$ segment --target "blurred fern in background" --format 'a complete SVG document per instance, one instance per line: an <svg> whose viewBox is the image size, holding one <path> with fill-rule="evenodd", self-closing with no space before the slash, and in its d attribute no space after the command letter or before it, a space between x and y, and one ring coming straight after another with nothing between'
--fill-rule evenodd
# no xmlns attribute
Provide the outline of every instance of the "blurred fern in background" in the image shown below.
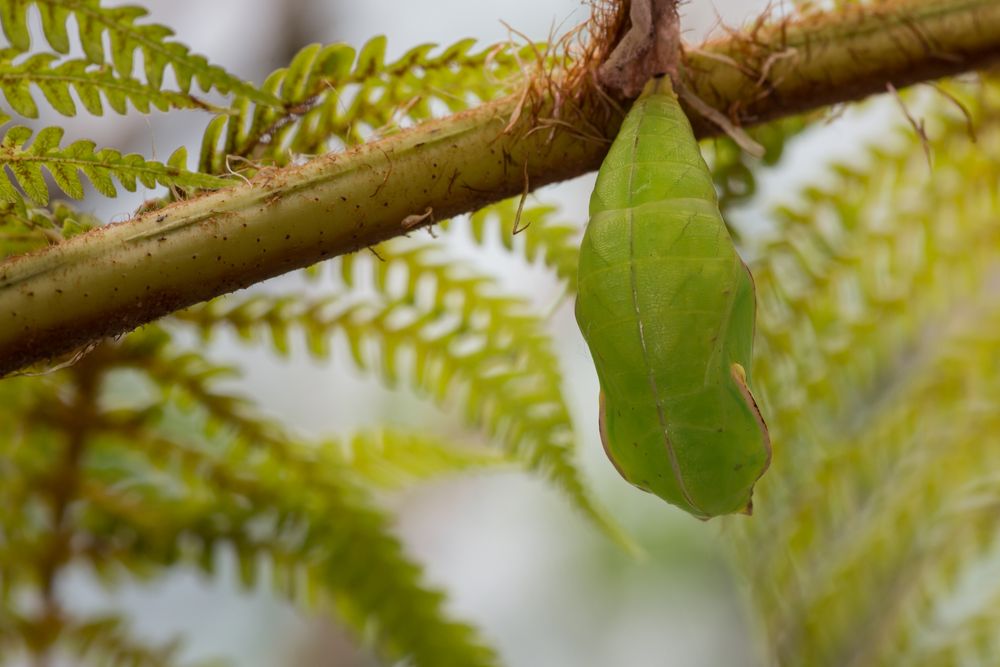
<svg viewBox="0 0 1000 667"><path fill-rule="evenodd" d="M305 609L333 609L386 659L431 666L499 664L499 658L473 628L450 617L442 595L426 586L419 566L404 553L377 498L386 490L462 470L520 465L541 475L600 529L626 547L631 543L593 500L573 461L575 434L544 313L431 240L400 238L306 271L314 288L298 292L237 294L184 310L122 338L100 342L50 371L0 381L0 659L144 666L176 664L177 645L148 646L133 637L123 617L74 617L60 599L60 575L83 564L106 585L161 576L169 567L188 563L213 576L220 552L234 553L244 587L269 586ZM723 532L735 567L744 573L765 649L780 665L995 664L998 587L953 610L964 575L995 558L999 448L1000 268L1000 84L985 76L945 84L945 93L925 103L932 169L921 141L903 120L894 146L872 148L865 167L833 166L835 181L799 192L798 203L777 212L769 233L742 236L756 276L760 310L755 375L775 444L775 464L758 486L753 519L724 519ZM101 194L159 184L170 189L161 204L519 90L524 62L535 58L533 47L420 46L387 63L383 37L355 51L346 45L309 46L257 88L192 53L134 7L104 7L96 0L6 0L0 14L9 47L0 53L1 120L35 118L41 104L63 114L90 113L200 108L210 114L196 171L182 148L164 164L77 141L63 147L61 128L7 127L0 154L0 253L7 258L57 242L100 224L60 197L82 197L81 171ZM316 358L327 358L340 340L353 357L334 360L376 375L392 388L455 408L467 440L390 426L328 439L305 439L226 388L238 370L217 364L185 341L227 330L245 342L287 355L297 337ZM563 221L554 207L505 201L439 227L442 234L467 233L479 244L497 240L513 257L546 267L573 293L582 221ZM783 120L752 130L770 152L762 162L744 158L729 140L706 142L725 208L753 198L758 173L778 163L783 145L818 121L815 115ZM25 18L32 8L41 15L45 39L32 41ZM68 56L73 25L84 55ZM225 98L209 104L196 89ZM513 237L522 218L532 223ZM163 86L168 67L175 86Z"/></svg>

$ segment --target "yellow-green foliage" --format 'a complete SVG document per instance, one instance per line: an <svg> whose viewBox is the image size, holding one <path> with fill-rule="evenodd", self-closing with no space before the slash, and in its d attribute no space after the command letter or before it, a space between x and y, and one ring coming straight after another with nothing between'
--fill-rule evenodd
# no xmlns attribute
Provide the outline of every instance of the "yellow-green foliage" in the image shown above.
<svg viewBox="0 0 1000 667"><path fill-rule="evenodd" d="M52 202L49 206L43 207L36 206L19 198L12 202L0 202L0 258L26 252L73 236L99 224L99 220L91 216L81 213L61 202Z"/></svg>
<svg viewBox="0 0 1000 667"><path fill-rule="evenodd" d="M989 561L996 534L997 411L1000 406L998 310L994 278L1000 255L1000 229L996 226L1000 88L991 81L952 87L975 127L976 141L970 136L967 118L942 97L930 124L933 169L929 169L917 138L910 137L901 148L872 150L869 168L836 167L834 183L804 192L804 204L778 212L778 240L765 246L755 272L761 304L756 372L775 431L777 475L759 486L756 521L735 526L737 546L765 626L781 664L991 664L997 657L994 635L978 634L942 612L954 602L962 574ZM993 607L989 598L962 602L981 627Z"/></svg>
<svg viewBox="0 0 1000 667"><path fill-rule="evenodd" d="M387 385L397 386L403 376L415 392L439 403L460 397L463 418L470 427L481 430L502 443L510 455L544 474L569 495L573 503L617 540L628 541L591 501L572 463L573 426L563 399L559 368L541 319L522 300L499 293L493 279L462 267L436 247L397 240L378 246L366 263L374 268L371 280L378 298L354 298L349 291L313 299L297 294L225 298L175 314L174 319L196 325L205 337L228 324L245 340L253 340L257 330L266 330L278 352L288 352L290 331L301 329L311 353L321 358L329 354L329 344L336 334L344 335L356 367L380 372ZM341 258L341 279L346 287L356 286L362 255ZM389 274L399 277L399 287L390 286Z"/></svg>
<svg viewBox="0 0 1000 667"><path fill-rule="evenodd" d="M141 21L148 13L144 8L133 6L102 7L99 0L5 0L0 6L0 24L14 52L26 52L32 48L27 19L29 9L35 6L41 17L45 38L56 53L65 54L71 50L67 25L70 18L74 18L79 39L88 63L111 66L121 77L132 77L136 52L142 55L143 69L150 90L160 90L167 66L171 68L181 93L188 93L194 80L204 90L216 89L222 92L248 96L261 103L281 105L275 97L208 62L204 57L193 54L184 45L168 39L174 34L168 27ZM110 47L105 49L105 36Z"/></svg>
<svg viewBox="0 0 1000 667"><path fill-rule="evenodd" d="M95 144L87 140L78 140L65 147L60 145L64 131L57 127L46 127L32 138L32 131L23 125L9 128L0 141L0 164L5 164L10 169L17 183L32 202L43 206L50 198L42 169L47 170L61 190L73 198L83 198L84 190L78 172L83 172L98 192L113 198L117 193L112 177L116 179L127 191L135 191L137 181L149 189L159 184L176 187L215 188L225 185L225 181L217 177L185 170L186 152L183 148L178 149L166 164L146 160L137 154L124 155L113 149L95 150ZM17 203L22 198L6 177L0 179L0 202Z"/></svg>
<svg viewBox="0 0 1000 667"><path fill-rule="evenodd" d="M13 49L0 50L0 88L12 109L23 117L34 118L38 117L38 106L31 86L36 86L52 109L66 116L76 115L77 108L71 92L75 92L86 111L95 115L102 115L104 111L103 95L108 105L117 113L126 114L128 101L140 112L148 113L151 107L164 111L173 108L208 108L207 104L188 94L158 88L129 76L122 76L110 69L94 65L83 59L60 60L58 55L50 53L39 53L18 59L20 53Z"/></svg>
<svg viewBox="0 0 1000 667"><path fill-rule="evenodd" d="M355 437L348 448L334 441L304 443L257 415L254 407L215 386L230 370L173 347L166 331L152 325L115 345L102 344L64 371L39 377L8 379L0 387L6 409L0 415L0 461L6 471L0 519L5 537L0 562L4 586L1 600L22 631L0 634L10 653L21 643L36 651L73 641L74 625L37 637L54 623L86 623L62 618L22 616L17 597L30 590L43 591L68 561L87 563L110 585L127 573L137 577L155 576L165 565L189 563L213 574L220 546L235 552L244 586L257 586L265 559L270 565L271 587L303 606L334 605L352 620L376 632L378 646L394 656L409 656L419 664L492 664L491 651L482 646L471 629L444 616L441 594L422 588L420 570L404 556L366 487L502 461L500 457L454 449L439 441L385 430ZM146 658L134 664L161 664ZM381 455L377 465L370 460L376 451ZM110 660L106 651L95 664ZM24 562L34 552L39 560Z"/></svg>
<svg viewBox="0 0 1000 667"><path fill-rule="evenodd" d="M71 656L85 665L177 665L177 646L145 646L117 616L75 617L65 609L54 581L70 567L85 565L106 585L157 577L180 565L212 575L226 553L236 559L242 587L266 586L304 609L333 610L383 657L422 666L498 664L498 658L474 628L449 617L443 596L425 585L419 566L404 553L376 496L428 478L475 469L519 466L542 475L590 521L624 544L628 541L595 503L573 462L576 429L566 408L561 371L544 318L526 300L504 293L495 278L455 260L443 244L403 238L311 270L314 281L305 292L241 294L192 307L123 338L83 350L54 371L0 381L0 656ZM988 80L948 87L972 117L976 143L952 100L937 98L929 125L933 170L907 126L893 149L875 148L865 168L834 166L835 181L800 192L799 203L776 213L775 241L753 240L760 308L755 374L774 439L774 464L757 488L755 517L724 524L735 567L743 570L765 643L778 663L794 665L940 665L996 662L999 586L946 615L963 576L995 555L1000 422L1000 308L995 294L1000 235L995 183L1000 182L1000 85ZM187 171L182 149L164 165L76 140L63 147L61 128L4 130L0 156L0 258L26 252L94 227L98 221L50 198L42 169L70 196L82 196L81 170L105 196L141 183L168 185L174 198L191 189L218 187L229 172L254 173L514 91L528 53L506 45L477 50L468 39L443 49L423 45L387 64L383 37L361 47L311 45L257 88L192 54L136 7L102 7L97 0L12 0L0 3L0 22L12 47L0 53L0 87L8 106L0 114L32 118L45 103L60 113L189 108L209 110L198 172ZM287 356L302 344L312 355L377 375L390 388L454 410L461 443L415 426L307 439L262 416L258 406L222 388L238 373L175 341L227 332ZM546 267L573 292L581 222L560 222L554 207L506 201L441 226L446 234L462 226L478 244L495 238L512 256ZM752 198L756 177L810 121L799 117L754 130L771 151L763 164L744 158L726 141L714 142L714 170L726 206ZM48 45L30 43L25 17L37 7ZM226 109L211 108L192 94L192 84L226 95ZM86 57L70 59L68 25L76 25ZM132 72L137 53L145 64L144 78ZM178 87L162 87L169 66Z"/></svg>
<svg viewBox="0 0 1000 667"><path fill-rule="evenodd" d="M357 51L346 44L310 45L300 50L288 67L272 72L261 88L281 100L281 105L261 104L254 96L242 95L233 100L233 113L220 114L209 125L202 140L201 169L212 174L234 169L253 172L260 164L284 164L298 156L320 154L340 146L356 144L375 133L385 133L401 122L426 120L432 116L434 102L453 112L507 92L515 74L520 72L519 58L530 57L526 46L521 53L502 45L474 51L475 40L462 40L434 55L435 44L417 45L391 64L384 61L386 38L376 36Z"/></svg>

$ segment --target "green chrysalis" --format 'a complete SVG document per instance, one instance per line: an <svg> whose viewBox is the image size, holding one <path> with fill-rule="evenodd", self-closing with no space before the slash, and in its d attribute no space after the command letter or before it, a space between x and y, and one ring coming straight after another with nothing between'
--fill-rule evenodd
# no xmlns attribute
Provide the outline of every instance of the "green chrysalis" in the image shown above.
<svg viewBox="0 0 1000 667"><path fill-rule="evenodd" d="M753 486L770 464L771 452L767 428L748 386L756 306L752 276L738 255L720 213L710 173L667 76L652 80L629 112L599 172L590 203L590 220L581 246L576 317L594 360L600 383L600 434L606 453L625 480L702 519L734 512L751 513Z"/></svg>

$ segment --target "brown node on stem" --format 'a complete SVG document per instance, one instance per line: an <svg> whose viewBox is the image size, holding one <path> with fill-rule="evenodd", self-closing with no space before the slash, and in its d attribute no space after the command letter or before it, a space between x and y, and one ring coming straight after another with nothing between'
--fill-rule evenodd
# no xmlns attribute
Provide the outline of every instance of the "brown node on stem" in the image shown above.
<svg viewBox="0 0 1000 667"><path fill-rule="evenodd" d="M667 74L676 82L678 77L681 46L679 17L677 10L678 0L632 0L629 4L627 28L623 33L620 28L614 35L604 35L603 39L614 37L614 48L608 52L608 45L603 47L607 55L597 70L598 81L603 88L610 93L623 98L634 98L641 92L646 82L654 76ZM600 40L603 36L595 35L595 40Z"/></svg>

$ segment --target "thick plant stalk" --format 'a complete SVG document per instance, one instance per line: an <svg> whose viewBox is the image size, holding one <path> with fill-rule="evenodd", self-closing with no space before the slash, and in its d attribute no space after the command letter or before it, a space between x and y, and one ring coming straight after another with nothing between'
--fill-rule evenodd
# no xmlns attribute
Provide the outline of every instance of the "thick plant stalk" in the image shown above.
<svg viewBox="0 0 1000 667"><path fill-rule="evenodd" d="M524 191L525 175L532 189L597 169L621 118L608 116L606 102L599 95L581 95L575 114L563 114L559 123L538 129L553 114L551 97L545 91L533 96L506 98L340 154L321 157L303 166L261 172L254 180L99 229L51 248L0 262L0 376L107 336L120 334L173 311L335 255L348 253L413 230L409 220L429 224ZM890 0L814 16L701 46L685 59L688 84L700 98L745 125L884 91L889 83L897 87L987 66L1000 58L1000 3L995 0ZM691 113L697 135L705 136L717 130ZM562 99L573 99L575 91L563 91Z"/></svg>

